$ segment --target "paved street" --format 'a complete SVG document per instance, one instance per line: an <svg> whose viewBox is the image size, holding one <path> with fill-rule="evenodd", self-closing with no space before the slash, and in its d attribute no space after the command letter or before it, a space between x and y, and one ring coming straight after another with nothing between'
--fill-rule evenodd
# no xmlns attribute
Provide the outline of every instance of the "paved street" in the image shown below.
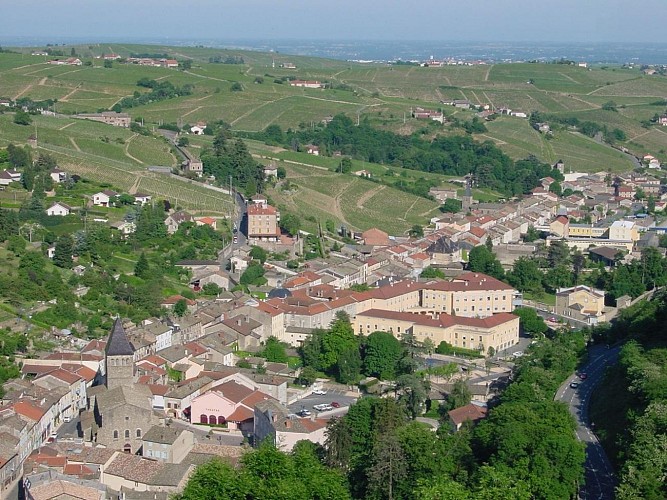
<svg viewBox="0 0 667 500"><path fill-rule="evenodd" d="M595 386L602 380L606 367L616 362L620 350L620 346L608 349L603 346L594 346L589 350L590 360L586 365L581 368L580 373L587 373L587 378L581 381L578 376L574 375L567 379L557 392L556 400L562 401L568 404L570 411L577 421L577 438L586 444L585 482L580 489L580 499L614 499L614 489L616 485L616 480L613 469L605 452L592 430L589 418L589 407L591 395ZM577 388L570 388L572 381L579 384Z"/></svg>

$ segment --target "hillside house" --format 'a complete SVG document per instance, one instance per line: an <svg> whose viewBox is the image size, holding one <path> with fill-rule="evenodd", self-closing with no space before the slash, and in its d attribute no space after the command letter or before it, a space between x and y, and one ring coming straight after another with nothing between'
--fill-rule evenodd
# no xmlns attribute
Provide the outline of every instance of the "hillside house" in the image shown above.
<svg viewBox="0 0 667 500"><path fill-rule="evenodd" d="M195 222L194 217L188 213L184 211L177 211L167 217L164 222L167 227L168 234L174 234L178 229L181 224L187 222Z"/></svg>
<svg viewBox="0 0 667 500"><path fill-rule="evenodd" d="M113 205L118 194L117 192L109 190L104 190L93 195L93 205L97 206L106 207L110 207Z"/></svg>
<svg viewBox="0 0 667 500"><path fill-rule="evenodd" d="M137 193L133 195L135 200L135 204L143 206L148 203L152 200L152 196L147 194L139 193Z"/></svg>
<svg viewBox="0 0 667 500"><path fill-rule="evenodd" d="M49 174L51 178L54 183L60 183L65 181L66 177L66 172L63 171L56 167L57 168L55 168L49 172Z"/></svg>
<svg viewBox="0 0 667 500"><path fill-rule="evenodd" d="M190 128L190 132L195 135L203 135L206 128L206 125L201 125L203 126L197 125L195 125Z"/></svg>
<svg viewBox="0 0 667 500"><path fill-rule="evenodd" d="M57 202L52 204L49 208L45 209L48 216L66 216L70 214L72 210L72 208L65 204L60 202Z"/></svg>
<svg viewBox="0 0 667 500"><path fill-rule="evenodd" d="M278 174L277 169L278 171L277 166L273 163L263 167L264 177L266 179L268 179L272 177L277 178Z"/></svg>
<svg viewBox="0 0 667 500"><path fill-rule="evenodd" d="M320 150L319 146L314 145L310 144L305 147L306 149L307 154L310 154L315 156L319 156L320 154Z"/></svg>

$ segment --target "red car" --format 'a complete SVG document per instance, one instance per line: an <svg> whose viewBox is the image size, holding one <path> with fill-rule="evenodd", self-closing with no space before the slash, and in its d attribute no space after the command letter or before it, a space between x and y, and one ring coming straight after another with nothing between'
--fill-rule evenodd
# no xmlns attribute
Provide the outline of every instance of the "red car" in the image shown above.
<svg viewBox="0 0 667 500"><path fill-rule="evenodd" d="M587 378L587 374L585 373L581 373L580 372L579 377L581 380L585 380Z"/></svg>
<svg viewBox="0 0 667 500"><path fill-rule="evenodd" d="M334 408L340 408L340 403L336 402L331 402L330 405Z"/></svg>

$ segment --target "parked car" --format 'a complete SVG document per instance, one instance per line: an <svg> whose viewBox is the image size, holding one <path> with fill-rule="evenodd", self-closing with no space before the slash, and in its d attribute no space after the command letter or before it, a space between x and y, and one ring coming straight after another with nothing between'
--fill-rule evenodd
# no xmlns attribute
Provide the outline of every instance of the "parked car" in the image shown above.
<svg viewBox="0 0 667 500"><path fill-rule="evenodd" d="M313 406L314 409L319 412L326 411L326 410L328 407L328 405L324 404L318 404Z"/></svg>
<svg viewBox="0 0 667 500"><path fill-rule="evenodd" d="M66 423L72 422L71 421L71 416L64 416L63 418L63 422Z"/></svg>
<svg viewBox="0 0 667 500"><path fill-rule="evenodd" d="M311 415L311 412L308 410L304 408L297 414L302 417L307 417Z"/></svg>
<svg viewBox="0 0 667 500"><path fill-rule="evenodd" d="M334 401L333 403L332 401L330 405L334 408L339 408L341 407L340 403Z"/></svg>
<svg viewBox="0 0 667 500"><path fill-rule="evenodd" d="M582 380L586 380L587 378L587 373L583 372L579 374L579 378Z"/></svg>
<svg viewBox="0 0 667 500"><path fill-rule="evenodd" d="M319 395L326 395L327 393L327 391L322 389L316 389L312 391L312 394Z"/></svg>
<svg viewBox="0 0 667 500"><path fill-rule="evenodd" d="M238 243L238 238L235 234L233 238L233 243L236 244Z"/></svg>
<svg viewBox="0 0 667 500"><path fill-rule="evenodd" d="M570 382L570 387L574 389L578 388L578 385L580 385L576 382L572 382L571 384Z"/></svg>
<svg viewBox="0 0 667 500"><path fill-rule="evenodd" d="M517 351L512 353L512 356L516 358L520 357L524 355L524 352L522 351Z"/></svg>

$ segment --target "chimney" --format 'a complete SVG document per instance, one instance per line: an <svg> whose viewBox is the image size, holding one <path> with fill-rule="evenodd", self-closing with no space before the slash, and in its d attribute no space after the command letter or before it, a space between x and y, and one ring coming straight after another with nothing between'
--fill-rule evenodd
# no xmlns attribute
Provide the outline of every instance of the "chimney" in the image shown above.
<svg viewBox="0 0 667 500"><path fill-rule="evenodd" d="M241 318L237 319L237 326L240 326L242 324L242 320L240 319Z"/></svg>

